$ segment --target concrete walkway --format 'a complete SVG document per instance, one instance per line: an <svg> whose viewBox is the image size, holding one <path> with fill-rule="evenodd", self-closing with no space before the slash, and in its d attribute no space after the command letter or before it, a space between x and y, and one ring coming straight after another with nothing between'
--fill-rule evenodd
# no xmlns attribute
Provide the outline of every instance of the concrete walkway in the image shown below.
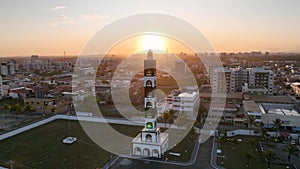
<svg viewBox="0 0 300 169"><path fill-rule="evenodd" d="M211 152L211 162L210 160L211 166L215 169L226 169L224 168L223 168L217 165L217 155L218 143L215 136L213 137L213 141L212 145L213 144Z"/></svg>

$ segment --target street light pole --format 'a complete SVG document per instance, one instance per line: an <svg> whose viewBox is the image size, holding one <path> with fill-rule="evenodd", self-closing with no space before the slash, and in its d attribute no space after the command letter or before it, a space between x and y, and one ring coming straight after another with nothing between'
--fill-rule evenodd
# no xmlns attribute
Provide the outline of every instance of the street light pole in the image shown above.
<svg viewBox="0 0 300 169"><path fill-rule="evenodd" d="M14 161L10 160L10 169L13 169L13 165Z"/></svg>

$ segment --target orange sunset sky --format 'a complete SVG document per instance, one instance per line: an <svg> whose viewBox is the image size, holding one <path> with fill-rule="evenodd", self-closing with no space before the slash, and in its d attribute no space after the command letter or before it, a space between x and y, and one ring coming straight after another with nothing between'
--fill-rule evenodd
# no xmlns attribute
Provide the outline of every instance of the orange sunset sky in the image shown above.
<svg viewBox="0 0 300 169"><path fill-rule="evenodd" d="M299 11L300 1L267 0L263 1L257 0L245 0L241 1L231 0L218 0L214 1L192 0L183 1L179 0L169 0L161 1L157 0L147 1L132 0L126 2L119 0L106 1L102 0L89 0L85 1L77 0L28 0L24 1L14 0L3 0L0 6L0 18L1 23L0 30L0 56L25 56L34 54L43 55L63 55L64 50L69 55L78 55L87 42L95 33L106 25L121 18L135 14L144 13L162 13L171 15L182 19L192 24L205 35L215 48L217 52L240 52L253 51L286 52L300 52L300 9ZM137 40L133 43L118 44L123 47L117 49L126 51L126 48L139 48L141 41ZM171 41L164 39L165 47L171 52L176 52L177 47Z"/></svg>

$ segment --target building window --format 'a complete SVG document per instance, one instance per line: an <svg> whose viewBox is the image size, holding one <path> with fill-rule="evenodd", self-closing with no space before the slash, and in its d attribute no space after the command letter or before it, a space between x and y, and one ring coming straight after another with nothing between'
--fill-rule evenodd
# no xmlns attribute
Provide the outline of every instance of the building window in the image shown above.
<svg viewBox="0 0 300 169"><path fill-rule="evenodd" d="M146 137L146 142L152 142L152 136L149 134L147 134Z"/></svg>
<svg viewBox="0 0 300 169"><path fill-rule="evenodd" d="M152 129L153 128L153 124L150 122L149 121L146 125L147 130L148 129Z"/></svg>
<svg viewBox="0 0 300 169"><path fill-rule="evenodd" d="M146 80L146 86L148 87L152 87L152 83L149 79L147 82Z"/></svg>

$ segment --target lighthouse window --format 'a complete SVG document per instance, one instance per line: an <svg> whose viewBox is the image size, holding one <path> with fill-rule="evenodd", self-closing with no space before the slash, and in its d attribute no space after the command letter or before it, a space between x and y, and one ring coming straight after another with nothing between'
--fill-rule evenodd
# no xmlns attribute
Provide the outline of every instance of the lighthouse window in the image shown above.
<svg viewBox="0 0 300 169"><path fill-rule="evenodd" d="M151 87L152 85L152 83L149 79L146 83L147 88L148 87Z"/></svg>
<svg viewBox="0 0 300 169"><path fill-rule="evenodd" d="M146 105L147 108L152 108L152 103L151 102L147 102Z"/></svg>
<svg viewBox="0 0 300 169"><path fill-rule="evenodd" d="M152 75L152 71L150 70L147 71L147 76L151 76Z"/></svg>
<svg viewBox="0 0 300 169"><path fill-rule="evenodd" d="M148 142L152 142L152 136L149 134L147 134L146 137L146 141Z"/></svg>
<svg viewBox="0 0 300 169"><path fill-rule="evenodd" d="M147 130L148 129L152 129L153 127L152 123L150 122L149 121L146 125Z"/></svg>

